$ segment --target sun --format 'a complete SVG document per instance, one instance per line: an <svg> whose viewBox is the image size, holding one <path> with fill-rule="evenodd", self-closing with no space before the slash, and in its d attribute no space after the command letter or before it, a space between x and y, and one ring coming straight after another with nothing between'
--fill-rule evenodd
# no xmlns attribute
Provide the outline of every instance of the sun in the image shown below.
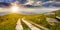
<svg viewBox="0 0 60 30"><path fill-rule="evenodd" d="M18 6L12 6L11 10L13 11L11 12L15 12L14 13L18 11Z"/></svg>
<svg viewBox="0 0 60 30"><path fill-rule="evenodd" d="M19 8L18 4L15 2L16 3L11 3L11 7L10 8L12 13L14 13L18 12Z"/></svg>

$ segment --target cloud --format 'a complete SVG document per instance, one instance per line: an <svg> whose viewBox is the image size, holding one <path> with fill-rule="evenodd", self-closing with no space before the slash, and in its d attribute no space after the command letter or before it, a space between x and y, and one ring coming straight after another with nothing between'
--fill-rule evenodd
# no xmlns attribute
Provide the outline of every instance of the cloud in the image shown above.
<svg viewBox="0 0 60 30"><path fill-rule="evenodd" d="M0 2L10 3L11 2L15 2L17 0L0 0Z"/></svg>
<svg viewBox="0 0 60 30"><path fill-rule="evenodd" d="M31 5L35 2L31 0L27 0L27 3L24 4L26 5L28 4Z"/></svg>
<svg viewBox="0 0 60 30"><path fill-rule="evenodd" d="M20 3L23 4L27 2L27 0L16 0Z"/></svg>
<svg viewBox="0 0 60 30"><path fill-rule="evenodd" d="M42 5L42 6L47 7L60 7L60 2L54 1L47 1L46 3L45 1Z"/></svg>
<svg viewBox="0 0 60 30"><path fill-rule="evenodd" d="M41 1L35 0L28 0L28 2L23 5L30 5L35 6L39 6L43 3Z"/></svg>

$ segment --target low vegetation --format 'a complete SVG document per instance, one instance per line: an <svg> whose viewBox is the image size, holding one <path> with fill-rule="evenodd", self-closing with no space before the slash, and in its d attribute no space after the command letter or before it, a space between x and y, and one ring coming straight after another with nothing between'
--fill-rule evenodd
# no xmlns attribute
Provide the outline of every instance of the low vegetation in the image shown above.
<svg viewBox="0 0 60 30"><path fill-rule="evenodd" d="M2 16L0 16L0 30L16 30L15 27L16 27L16 23L19 18L22 19L24 16L26 20L29 20L39 25L41 25L51 30L60 30L60 22L58 22L54 25L50 25L46 20L46 17L55 18L55 16L59 16L60 18L60 11L57 11L55 15L47 16L43 15L45 14L40 14L30 15L26 15L16 14L14 13ZM26 24L22 22L23 27L24 25L24 30L28 30L29 29L27 25Z"/></svg>

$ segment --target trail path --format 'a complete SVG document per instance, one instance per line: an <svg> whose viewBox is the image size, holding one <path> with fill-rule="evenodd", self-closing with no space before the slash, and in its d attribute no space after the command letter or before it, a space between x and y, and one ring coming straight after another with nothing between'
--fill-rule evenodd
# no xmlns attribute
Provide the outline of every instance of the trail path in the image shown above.
<svg viewBox="0 0 60 30"><path fill-rule="evenodd" d="M40 30L40 29L34 26L30 23L27 21L23 19L21 20L32 30Z"/></svg>
<svg viewBox="0 0 60 30"><path fill-rule="evenodd" d="M16 30L23 30L23 27L21 23L20 19L18 19L16 27Z"/></svg>

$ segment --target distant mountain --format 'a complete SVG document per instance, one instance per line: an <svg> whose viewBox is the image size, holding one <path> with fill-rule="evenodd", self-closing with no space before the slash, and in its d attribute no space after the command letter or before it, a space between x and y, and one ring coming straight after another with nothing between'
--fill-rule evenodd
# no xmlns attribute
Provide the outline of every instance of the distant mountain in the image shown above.
<svg viewBox="0 0 60 30"><path fill-rule="evenodd" d="M60 10L56 10L58 11L47 12L43 15L45 15L49 16L50 15L56 15L57 12L59 15L60 11Z"/></svg>
<svg viewBox="0 0 60 30"><path fill-rule="evenodd" d="M8 11L4 12L0 12L0 16L2 16L10 13L11 12L6 12Z"/></svg>

